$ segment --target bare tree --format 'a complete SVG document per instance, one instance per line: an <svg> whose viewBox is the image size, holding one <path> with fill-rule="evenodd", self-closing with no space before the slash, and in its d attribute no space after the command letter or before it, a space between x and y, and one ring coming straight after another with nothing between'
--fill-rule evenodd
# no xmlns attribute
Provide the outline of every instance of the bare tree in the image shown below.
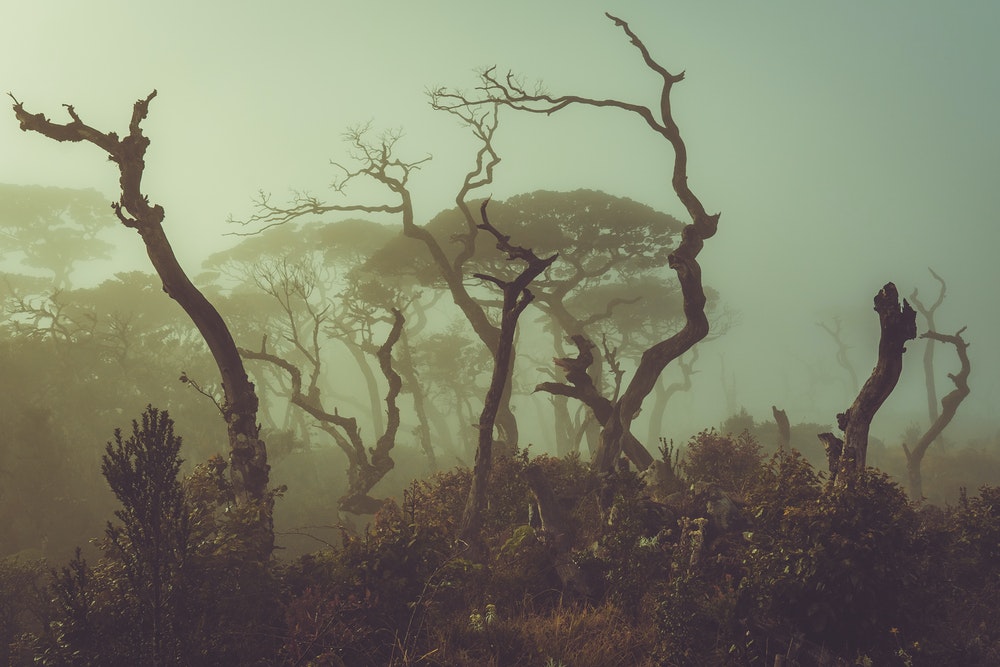
<svg viewBox="0 0 1000 667"><path fill-rule="evenodd" d="M669 401L677 393L689 391L692 387L692 378L698 371L693 370L699 356L699 350L696 345L687 361L683 357L677 358L678 366L682 376L680 380L673 382L665 388L662 376L658 381L654 389L654 403L650 411L651 415L648 426L648 437L647 442L655 442L661 435L661 430Z"/></svg>
<svg viewBox="0 0 1000 667"><path fill-rule="evenodd" d="M938 419L938 406L933 363L935 339L931 337L921 336L926 339L923 362L927 395L927 402L929 419L932 424ZM936 300L928 307L923 304L918 297L918 291L915 287L910 298L916 309L924 318L929 332L937 331L934 319L935 312L942 303L946 295L946 283L932 268L927 269L939 284L940 288Z"/></svg>
<svg viewBox="0 0 1000 667"><path fill-rule="evenodd" d="M946 335L931 331L922 334L921 338L947 343L954 345L962 367L958 374L948 374L956 388L941 399L941 411L928 429L918 441L911 451L905 442L902 446L906 457L910 497L918 500L923 497L921 463L929 447L953 419L960 404L970 392L968 378L971 370L969 357L967 353L968 343L962 339L963 328L953 335Z"/></svg>
<svg viewBox="0 0 1000 667"><path fill-rule="evenodd" d="M37 132L56 141L87 141L102 149L119 168L121 198L111 206L122 224L136 230L144 242L150 261L163 283L163 290L182 307L197 327L209 348L221 374L224 399L221 408L227 425L230 448L230 471L237 505L255 507L259 529L258 556L268 558L273 547L272 497L268 490L269 470L265 443L260 438L257 420L258 398L246 372L228 327L216 309L189 279L177 260L162 226L165 214L163 206L152 205L141 190L145 153L150 141L142 132L140 125L147 115L149 104L156 95L156 90L134 104L128 134L121 138L114 132L105 133L85 124L72 105L64 105L72 121L65 124L52 123L42 114L30 114L14 97L14 111L22 130Z"/></svg>
<svg viewBox="0 0 1000 667"><path fill-rule="evenodd" d="M906 342L916 337L916 313L904 299L901 307L896 286L890 281L874 297L874 309L879 315L881 332L876 365L852 405L843 413L837 415L838 427L846 433L843 440L829 432L818 435L827 451L831 475L835 476L841 469L864 469L866 465L870 425L877 411L895 388L902 369L902 359Z"/></svg>
<svg viewBox="0 0 1000 667"><path fill-rule="evenodd" d="M465 265L475 254L479 226L467 202L470 193L492 182L494 169L500 160L492 145L494 134L498 126L497 105L493 104L484 110L440 107L432 99L432 106L456 115L469 128L480 143L473 168L466 174L455 200L466 223L464 232L453 236L450 241L459 244L459 252L450 255L431 231L415 222L409 182L410 175L430 158L407 162L399 159L394 152L400 133L387 133L377 140L371 140L368 126L352 128L344 134L352 149L352 156L360 165L354 170L338 165L345 175L332 185L335 191L343 194L351 182L364 176L384 185L399 200L395 203L367 205L363 204L329 204L309 194L298 194L289 207L272 204L268 195L261 193L256 204L256 213L241 223L263 225L262 229L287 223L302 217L342 211L400 214L404 235L423 243L457 305L491 355L495 356L499 346L500 328L493 324L484 307L468 291ZM498 408L497 422L505 441L516 444L518 437L517 423L510 406L510 377Z"/></svg>
<svg viewBox="0 0 1000 667"><path fill-rule="evenodd" d="M259 350L239 349L244 358L267 362L287 374L290 384L287 395L289 402L313 418L321 429L332 438L348 458L348 490L339 500L340 509L357 514L372 514L381 506L381 501L371 497L368 492L395 466L390 455L400 423L399 411L396 402L403 381L392 367L391 351L402 334L404 319L400 311L390 308L391 328L384 343L369 350L376 358L389 387L385 400L387 423L370 455L364 444L356 417L343 416L336 408L331 412L324 406L320 384L324 373L322 332L328 328L333 304L317 294L322 270L308 257L293 262L285 259L262 262L246 269L247 277L279 304L284 317L280 332L286 349L268 349L268 338L264 336ZM370 335L371 322L366 322Z"/></svg>
<svg viewBox="0 0 1000 667"><path fill-rule="evenodd" d="M668 255L667 262L677 275L683 296L684 325L673 335L647 348L621 396L615 402L602 397L582 364L585 357L593 362L592 342L579 335L571 337L581 354L576 360L562 359L570 384L544 382L538 389L577 398L588 405L602 426L601 440L592 462L596 469L609 472L622 451L643 470L655 459L632 434L630 428L645 398L650 393L664 368L708 334L709 322L705 312L706 298L697 257L705 241L716 233L719 214L709 215L688 184L687 149L672 114L670 94L674 85L683 80L684 74L671 74L653 58L645 45L624 20L607 14L638 50L647 67L663 79L659 108L655 111L645 106L614 99L598 99L574 95L554 96L540 90L528 91L512 74L498 75L494 66L480 73L479 98L471 99L461 94L438 89L436 106L447 110L470 109L502 105L523 112L550 115L576 105L615 109L635 115L672 146L674 161L671 185L692 220L682 231L680 244Z"/></svg>

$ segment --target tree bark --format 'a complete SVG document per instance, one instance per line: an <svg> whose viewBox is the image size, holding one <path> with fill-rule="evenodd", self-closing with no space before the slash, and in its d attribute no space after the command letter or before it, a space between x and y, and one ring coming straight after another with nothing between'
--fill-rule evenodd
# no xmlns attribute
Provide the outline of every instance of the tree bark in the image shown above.
<svg viewBox="0 0 1000 667"><path fill-rule="evenodd" d="M853 467L860 470L866 468L869 432L871 423L877 411L895 388L901 372L906 341L916 338L916 313L904 299L901 307L896 286L890 282L885 285L874 298L874 309L879 314L881 332L876 365L850 408L843 413L837 415L838 425L845 433L841 467Z"/></svg>
<svg viewBox="0 0 1000 667"><path fill-rule="evenodd" d="M929 429L920 439L911 451L905 442L902 444L906 457L910 497L918 501L923 498L921 466L923 458L930 446L953 419L960 404L970 392L968 380L971 369L969 358L967 353L968 343L962 339L961 334L965 331L965 326L955 334L950 336L928 331L920 337L933 341L950 343L955 346L962 367L957 375L948 374L956 388L941 399L941 410Z"/></svg>
<svg viewBox="0 0 1000 667"><path fill-rule="evenodd" d="M120 176L121 198L111 206L123 224L136 230L144 242L150 261L163 283L163 290L182 307L198 329L209 348L219 369L225 398L221 409L226 421L230 447L230 472L237 505L255 507L259 532L257 543L258 555L262 560L269 558L273 545L273 498L268 490L269 472L265 443L260 438L257 420L258 400L228 327L216 309L190 281L177 260L163 229L164 209L159 205L151 205L141 190L145 152L150 142L142 133L140 125L147 115L149 102L157 95L155 90L135 103L127 136L120 138L113 132L103 133L83 123L71 105L65 105L72 122L62 125L50 122L43 114L29 114L15 98L14 111L22 130L34 131L57 141L87 141L107 152L111 161L118 165Z"/></svg>

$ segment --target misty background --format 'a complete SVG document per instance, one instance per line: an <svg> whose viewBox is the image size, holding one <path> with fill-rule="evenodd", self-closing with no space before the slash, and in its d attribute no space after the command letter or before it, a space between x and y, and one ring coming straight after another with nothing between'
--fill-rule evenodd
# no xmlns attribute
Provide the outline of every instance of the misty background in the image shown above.
<svg viewBox="0 0 1000 667"><path fill-rule="evenodd" d="M943 334L969 326L972 392L945 436L995 439L1000 358L989 345L1000 324L996 297L1000 159L1000 60L995 35L1000 7L991 2L754 3L512 2L500 6L450 2L296 3L279 8L268 3L148 4L117 2L23 4L0 9L3 85L30 111L64 123L63 104L73 104L85 122L99 129L125 131L134 101L158 89L143 128L150 140L143 190L168 213L164 226L183 265L195 276L204 259L239 242L228 217L245 218L259 189L283 203L295 189L337 200L327 187L337 173L328 162L348 159L343 130L361 123L404 130L398 153L411 160L433 155L410 180L418 224L449 207L477 147L452 117L430 110L425 91L437 85L473 88L476 68L493 65L542 82L549 91L657 104L658 81L602 12L625 18L663 65L688 76L674 91L675 114L690 152L689 182L710 211L722 211L719 231L700 256L706 284L718 292L721 305L740 312L739 323L717 340L702 344L693 389L671 401L662 435L682 441L743 407L758 420L769 419L772 403L787 410L791 421L830 424L856 395L836 363L836 344L817 324L839 318L851 360L863 381L875 361L878 326L871 299L887 280L906 297L917 287L926 304L938 291L928 266L947 281L948 295L935 317ZM497 200L536 190L594 189L638 201L687 221L668 181L672 156L635 117L582 107L547 117L503 113L494 144L502 159L491 190ZM57 143L20 132L11 112L0 126L0 183L96 189L111 199L117 197L117 175L91 147ZM899 386L873 422L873 434L895 448L908 424L927 421L920 340L910 344ZM98 284L120 271L149 270L142 245L130 229L110 231L115 259L76 268L74 285ZM941 345L936 354L939 396L951 389L945 373L959 369L953 350ZM382 202L383 194L359 189L349 200Z"/></svg>

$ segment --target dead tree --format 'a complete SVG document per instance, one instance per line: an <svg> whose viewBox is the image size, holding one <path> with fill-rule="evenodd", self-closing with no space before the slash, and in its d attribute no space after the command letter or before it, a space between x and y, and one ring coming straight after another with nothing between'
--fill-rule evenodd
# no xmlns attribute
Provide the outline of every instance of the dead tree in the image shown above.
<svg viewBox="0 0 1000 667"><path fill-rule="evenodd" d="M662 79L659 108L655 111L645 106L619 100L590 98L573 95L553 96L543 91L530 92L512 75L498 75L494 67L481 72L480 99L471 100L462 95L438 92L437 107L449 110L502 105L519 111L548 115L576 105L615 109L635 115L672 146L675 160L670 184L693 221L683 228L680 245L668 256L668 264L678 277L683 298L684 324L675 334L647 348L621 396L613 402L601 396L587 372L580 372L584 359L562 360L573 367L573 379L567 374L568 383L542 383L537 389L577 398L589 406L602 426L601 439L591 464L598 470L611 471L620 453L624 452L641 470L647 468L655 458L632 434L630 428L644 400L652 390L664 368L708 334L709 324L705 311L706 299L697 258L705 241L716 233L719 214L709 215L688 184L687 149L672 114L670 94L674 85L683 80L685 74L671 74L653 58L645 45L624 20L607 14L638 50L646 66ZM581 335L571 337L581 354L586 354L593 362L593 343Z"/></svg>
<svg viewBox="0 0 1000 667"><path fill-rule="evenodd" d="M272 497L268 490L269 472L265 443L260 439L257 418L258 398L246 372L229 329L216 309L189 279L177 260L162 225L165 215L163 206L152 205L141 190L145 152L151 141L142 134L140 125L147 115L149 104L157 94L155 90L134 104L128 134L121 138L114 132L105 133L85 124L72 105L64 105L72 121L65 124L52 123L42 114L31 114L14 98L14 111L22 130L36 132L57 141L87 141L106 152L119 169L121 194L119 201L112 204L112 208L122 224L137 231L144 243L151 263L162 281L164 291L182 307L198 329L209 348L220 371L224 397L221 407L227 426L230 449L230 470L235 499L239 506L254 506L259 527L258 554L262 560L268 558L273 547Z"/></svg>
<svg viewBox="0 0 1000 667"><path fill-rule="evenodd" d="M383 501L370 497L370 490L395 466L389 452L393 449L400 422L400 412L396 402L402 386L402 379L392 368L391 350L401 336L404 320L400 311L392 309L393 325L385 341L378 349L377 356L381 369L389 384L385 401L387 410L387 426L370 452L366 449L355 418L341 415L336 409L331 413L324 408L318 386L320 359L318 346L303 351L311 366L310 379L307 387L303 388L303 375L298 366L266 349L266 338L259 350L240 348L240 353L246 358L267 362L285 371L291 382L289 401L315 419L322 430L331 436L348 458L348 491L338 501L339 509L356 514L374 514L381 506ZM321 320L317 320L314 332L318 330Z"/></svg>
<svg viewBox="0 0 1000 667"><path fill-rule="evenodd" d="M491 143L498 125L497 104L484 111L468 112L462 109L445 109L437 106L432 102L432 107L452 113L468 126L480 144L473 167L466 175L454 199L466 222L465 232L449 239L460 247L457 252L450 254L430 230L415 221L409 178L429 157L411 162L403 162L394 153L400 133L386 133L377 142L370 139L367 126L352 128L345 135L360 166L352 170L337 164L345 173L333 186L334 191L343 194L351 182L359 178L370 178L386 187L399 202L384 204L329 204L312 195L298 194L289 206L274 205L267 194L261 193L256 204L257 212L241 224L262 224L262 230L307 216L318 216L333 212L358 212L400 214L403 234L423 244L448 288L454 302L490 353L495 356L499 345L500 331L490 320L484 308L468 290L466 264L475 255L479 226L466 201L471 192L493 182L493 169L501 162ZM506 441L516 445L518 435L516 419L510 407L510 381L509 377L498 411L497 420Z"/></svg>
<svg viewBox="0 0 1000 667"><path fill-rule="evenodd" d="M929 419L932 424L938 419L938 406L933 365L935 338L921 337L926 339L923 361L927 398L927 402ZM946 283L933 269L927 268L931 274L940 285L939 293L934 303L927 307L918 299L918 291L915 287L910 298L916 309L923 317L926 322L928 332L937 331L934 319L935 312L942 303L946 294Z"/></svg>
<svg viewBox="0 0 1000 667"><path fill-rule="evenodd" d="M866 467L869 432L871 423L877 411L895 388L902 369L902 360L906 342L916 337L916 313L904 299L901 307L896 286L890 282L885 285L874 298L874 309L879 315L881 332L876 365L852 405L843 413L837 415L838 427L846 434L843 440L830 433L819 434L830 460L831 476L836 476L840 469L862 469Z"/></svg>
<svg viewBox="0 0 1000 667"><path fill-rule="evenodd" d="M482 512L486 505L488 479L492 460L492 448L497 415L503 395L509 383L514 356L514 338L520 313L530 304L534 297L527 285L555 261L557 254L544 259L537 257L532 250L511 244L509 237L502 234L488 221L487 211L488 199L481 204L481 223L479 228L493 235L497 241L497 248L506 254L509 260L525 262L525 266L513 280L507 281L486 274L475 274L475 278L495 284L501 289L503 295L500 328L500 336L494 358L493 372L478 425L478 442L471 486L461 522L459 538L471 547L478 556L482 554L481 534L482 524Z"/></svg>
<svg viewBox="0 0 1000 667"><path fill-rule="evenodd" d="M785 410L778 409L776 406L772 406L772 413L774 417L778 431L778 441L777 443L779 451L787 450L790 446L791 435L790 432L790 424Z"/></svg>
<svg viewBox="0 0 1000 667"><path fill-rule="evenodd" d="M954 345L962 367L958 374L948 374L956 388L941 399L941 411L928 429L911 450L904 441L902 446L906 457L910 497L916 500L923 498L921 466L922 460L929 447L953 419L960 404L970 392L968 381L971 368L967 352L968 344L962 338L965 326L953 335L946 335L931 331L922 334L921 338L947 343Z"/></svg>

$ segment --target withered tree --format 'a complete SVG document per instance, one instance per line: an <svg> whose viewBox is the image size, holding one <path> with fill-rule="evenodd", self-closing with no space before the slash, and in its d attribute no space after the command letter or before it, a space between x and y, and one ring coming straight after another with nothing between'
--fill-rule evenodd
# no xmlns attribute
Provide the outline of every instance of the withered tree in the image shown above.
<svg viewBox="0 0 1000 667"><path fill-rule="evenodd" d="M385 400L386 423L373 449L366 448L357 419L325 407L321 387L324 370L323 344L332 319L338 316L331 312L334 305L321 294L322 271L309 257L297 261L279 260L261 263L247 268L248 278L278 303L283 314L278 344L269 341L264 335L259 349L238 348L244 358L263 361L287 375L290 385L287 392L289 402L313 418L320 429L330 436L348 459L348 490L338 501L340 509L357 514L373 514L383 502L370 496L370 490L395 466L390 454L401 422L397 401L402 385L402 377L392 368L392 351L402 334L404 318L399 310L390 308L390 330L384 342L371 350L388 384Z"/></svg>
<svg viewBox="0 0 1000 667"><path fill-rule="evenodd" d="M484 274L475 274L475 278L492 283L499 287L503 296L499 339L491 379L478 425L478 439L472 483L460 526L459 538L472 547L474 553L479 553L481 545L482 512L486 505L488 476L491 468L495 425L504 392L508 390L514 357L514 338L519 317L535 297L527 286L554 262L558 255L553 255L544 259L537 257L531 249L511 244L510 237L502 234L490 223L486 211L489 199L481 204L481 222L479 228L489 233L496 239L498 248L505 252L511 261L522 261L525 266L512 281Z"/></svg>
<svg viewBox="0 0 1000 667"><path fill-rule="evenodd" d="M265 444L260 438L257 420L258 399L226 323L215 308L190 280L177 260L162 225L166 213L161 205L151 205L141 188L145 153L151 141L142 134L141 123L147 116L149 104L156 95L155 89L144 99L138 100L134 105L127 135L121 137L115 132L102 132L84 123L72 105L64 105L72 121L64 124L53 123L42 114L31 114L14 98L14 111L22 130L36 132L57 141L87 141L106 152L119 169L121 196L111 207L122 224L137 231L144 243L151 263L162 281L164 291L182 307L198 329L209 348L221 374L224 400L220 406L227 425L230 449L230 472L237 505L254 508L259 529L258 556L267 559L273 547L272 497L268 490L269 468Z"/></svg>
<svg viewBox="0 0 1000 667"><path fill-rule="evenodd" d="M904 441L903 447L907 462L908 488L910 496L917 500L923 498L921 463L929 447L953 419L960 404L970 392L968 380L971 369L967 349L969 344L962 338L965 326L953 335L946 335L931 331L921 334L922 338L954 345L962 367L957 374L947 374L955 386L952 391L941 399L941 410L932 423L930 427L920 438L911 451Z"/></svg>
<svg viewBox="0 0 1000 667"><path fill-rule="evenodd" d="M934 356L935 339L931 337L920 336L927 339L925 344L923 360L929 419L932 424L938 419L938 404L933 362ZM946 282L933 269L927 268L939 285L938 294L934 302L929 306L925 306L918 297L918 289L914 288L910 298L916 309L923 317L926 322L927 329L930 333L936 331L935 318L935 312L942 304L946 295Z"/></svg>
<svg viewBox="0 0 1000 667"><path fill-rule="evenodd" d="M305 193L297 194L289 205L274 204L268 195L262 193L255 203L256 213L240 223L268 227L284 224L306 216L320 216L334 212L356 212L400 214L403 234L423 244L456 304L476 334L494 357L498 353L501 329L492 322L484 306L475 299L468 289L466 264L475 254L479 225L467 201L471 192L493 182L493 170L501 161L493 146L493 137L498 126L497 103L482 109L471 110L463 108L445 109L436 105L432 98L432 107L453 113L470 129L479 143L473 168L467 173L454 199L465 222L464 230L449 239L459 247L458 253L449 253L434 234L415 220L409 178L429 157L409 162L400 159L395 153L396 144L401 137L399 133L386 133L377 139L371 139L368 126L352 128L344 134L351 148L351 155L358 165L354 170L338 164L344 175L333 184L333 189L342 195L355 179L370 178L388 189L396 201L383 204L332 204ZM497 426L504 441L514 445L518 439L517 421L510 406L510 380L509 376L498 407Z"/></svg>
<svg viewBox="0 0 1000 667"><path fill-rule="evenodd" d="M631 425L665 367L705 337L710 329L705 310L706 296L697 257L705 241L716 233L719 215L707 213L702 203L688 185L687 148L672 114L670 95L674 85L684 79L684 73L672 74L654 59L645 45L624 20L607 14L638 50L646 66L663 80L659 107L655 109L617 99L599 99L572 95L554 96L544 91L530 91L513 75L498 75L494 67L480 72L479 98L471 99L462 94L439 91L436 106L447 110L468 109L499 104L518 111L547 115L578 105L619 110L636 116L672 146L674 157L671 185L692 220L682 230L680 244L667 256L667 263L677 276L683 299L684 324L677 332L647 348L620 397L615 400L604 397L587 371L594 358L595 344L582 334L570 337L578 351L577 357L561 359L557 362L566 372L567 383L546 382L538 386L540 390L575 398L587 404L601 425L601 440L593 459L595 469L610 471L622 451L642 470L653 462L653 457L631 432Z"/></svg>
<svg viewBox="0 0 1000 667"><path fill-rule="evenodd" d="M870 426L875 414L896 386L902 369L902 360L906 342L916 337L916 313L904 299L901 306L896 286L890 281L874 297L874 310L878 313L880 322L880 338L876 365L851 406L843 413L837 415L838 426L844 433L843 440L830 432L818 436L826 449L832 477L844 469L864 469L867 464L867 452Z"/></svg>

